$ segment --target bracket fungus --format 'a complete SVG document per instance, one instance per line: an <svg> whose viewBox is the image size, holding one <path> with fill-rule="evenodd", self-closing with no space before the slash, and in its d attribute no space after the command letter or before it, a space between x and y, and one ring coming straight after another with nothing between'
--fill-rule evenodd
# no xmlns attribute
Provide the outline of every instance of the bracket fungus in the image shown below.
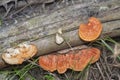
<svg viewBox="0 0 120 80"><path fill-rule="evenodd" d="M59 73L63 73L66 72L67 68L69 68L69 64L68 57L65 56L67 55L57 55L57 63L56 68Z"/></svg>
<svg viewBox="0 0 120 80"><path fill-rule="evenodd" d="M100 21L96 18L95 17L91 17L91 19L90 17L88 21L90 21L86 24L81 24L79 28L79 35L82 40L87 41L92 41L98 38L100 35L102 31L102 25Z"/></svg>
<svg viewBox="0 0 120 80"><path fill-rule="evenodd" d="M75 71L83 71L85 68L89 63L91 64L97 62L100 57L100 50L96 48L87 48L85 49L79 50L75 50L74 52L70 50L69 52L61 54L59 53L60 54L55 53L57 54L52 54L41 56L39 58L39 65L45 70L52 72L56 70L61 74L66 72L67 69L71 69Z"/></svg>
<svg viewBox="0 0 120 80"><path fill-rule="evenodd" d="M5 62L12 65L17 64L22 64L25 60L29 59L34 56L37 52L37 47L36 46L31 44L26 44L24 43L19 45L15 48L11 48L7 49L5 53L2 54L2 57Z"/></svg>
<svg viewBox="0 0 120 80"><path fill-rule="evenodd" d="M52 72L56 70L56 66L57 62L56 64L57 60L57 56L55 55L51 55L53 54L45 56L40 57L39 61L42 67L46 70Z"/></svg>

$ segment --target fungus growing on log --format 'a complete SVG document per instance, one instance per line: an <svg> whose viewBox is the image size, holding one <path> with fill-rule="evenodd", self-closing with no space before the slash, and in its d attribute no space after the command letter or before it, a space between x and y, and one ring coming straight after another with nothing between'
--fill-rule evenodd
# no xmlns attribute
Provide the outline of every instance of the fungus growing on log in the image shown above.
<svg viewBox="0 0 120 80"><path fill-rule="evenodd" d="M50 55L48 55L40 57L39 62L44 69L45 70L52 72L56 70L56 66L57 62L56 64L57 60L57 56L52 54Z"/></svg>
<svg viewBox="0 0 120 80"><path fill-rule="evenodd" d="M79 28L79 35L82 40L87 41L92 41L98 38L102 31L102 27L101 23L97 18L93 17L91 17L91 19L90 17L88 21L90 21L86 24L81 24Z"/></svg>
<svg viewBox="0 0 120 80"><path fill-rule="evenodd" d="M15 48L11 48L7 49L5 53L2 54L2 57L3 59L6 63L14 65L15 64L22 64L25 60L29 59L34 56L37 52L37 47L35 45L31 45L27 44L23 43L25 44L21 44Z"/></svg>
<svg viewBox="0 0 120 80"><path fill-rule="evenodd" d="M39 58L39 65L45 70L52 72L56 70L61 74L66 72L67 69L73 69L75 71L83 71L88 64L91 64L97 62L100 57L100 50L96 48L88 48L80 50L75 50L75 52L71 51L70 51L65 54L66 53L61 54L57 53L56 54L52 54L41 56Z"/></svg>
<svg viewBox="0 0 120 80"><path fill-rule="evenodd" d="M67 69L68 67L69 69L69 62L67 58L69 58L65 56L67 55L57 55L57 65L56 66L58 73L65 73Z"/></svg>
<svg viewBox="0 0 120 80"><path fill-rule="evenodd" d="M86 66L90 63L91 65L91 63L95 63L100 57L100 50L96 48L86 48L88 49L84 49L79 51L75 54L73 54L73 55L69 63L70 63L70 69L73 69L75 71L83 71Z"/></svg>

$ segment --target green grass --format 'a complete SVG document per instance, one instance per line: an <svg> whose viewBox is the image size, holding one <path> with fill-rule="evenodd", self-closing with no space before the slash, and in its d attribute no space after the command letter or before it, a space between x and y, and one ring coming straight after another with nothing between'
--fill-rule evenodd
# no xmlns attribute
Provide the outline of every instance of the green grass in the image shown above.
<svg viewBox="0 0 120 80"><path fill-rule="evenodd" d="M88 72L90 68L90 64L93 58L91 58L91 59L88 63L84 70L79 73L77 77L77 79L84 80L86 80L88 76L87 73Z"/></svg>
<svg viewBox="0 0 120 80"><path fill-rule="evenodd" d="M25 80L27 76L28 78L29 76L30 80L37 80L27 72L30 72L28 71L34 68L39 67L33 64L34 63L39 59L37 59L33 61L33 63L30 63L26 65L21 69L20 69L16 67L13 68L13 70L10 70L0 71L0 74L4 74L7 75L5 79L5 80L15 80L13 79L17 76L19 79L17 80ZM8 78L9 78L10 79L8 79Z"/></svg>
<svg viewBox="0 0 120 80"><path fill-rule="evenodd" d="M2 20L0 16L0 27L2 24Z"/></svg>
<svg viewBox="0 0 120 80"><path fill-rule="evenodd" d="M44 79L47 80L55 80L55 79L52 75L48 74L44 76Z"/></svg>
<svg viewBox="0 0 120 80"><path fill-rule="evenodd" d="M112 47L104 41L108 41L114 43L114 46L116 44L120 44L118 43L114 40L112 38L108 38L104 40L102 39L101 38L101 42L106 46L108 50L110 50L113 54L114 56L114 51ZM116 56L118 57L116 58L120 60L120 56Z"/></svg>
<svg viewBox="0 0 120 80"><path fill-rule="evenodd" d="M107 43L109 42L115 45L116 44L120 44L111 38L109 37L107 37L103 39L99 39L98 41L95 41L102 46L104 46L113 53L114 56L114 49ZM117 59L120 60L120 56L117 56Z"/></svg>

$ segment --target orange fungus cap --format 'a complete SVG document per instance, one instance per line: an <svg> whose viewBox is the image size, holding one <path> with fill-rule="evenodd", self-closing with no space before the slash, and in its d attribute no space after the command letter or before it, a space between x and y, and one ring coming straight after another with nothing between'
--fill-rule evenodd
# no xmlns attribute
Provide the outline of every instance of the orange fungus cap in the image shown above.
<svg viewBox="0 0 120 80"><path fill-rule="evenodd" d="M89 17L89 22L86 24L81 24L79 28L79 35L82 40L87 41L92 41L96 39L100 36L102 30L102 26L100 21L96 18L95 17L91 17L90 19Z"/></svg>

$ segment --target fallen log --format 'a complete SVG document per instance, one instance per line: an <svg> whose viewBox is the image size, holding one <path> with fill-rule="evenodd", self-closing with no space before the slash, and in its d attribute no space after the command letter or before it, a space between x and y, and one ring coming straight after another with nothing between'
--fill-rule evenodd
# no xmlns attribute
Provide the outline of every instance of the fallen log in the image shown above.
<svg viewBox="0 0 120 80"><path fill-rule="evenodd" d="M102 38L106 36L112 36L110 37L120 36L120 13L120 5L118 4L119 0L115 1L109 1L98 3L94 3L76 4L67 6L63 8L61 8L57 10L51 10L49 14L48 13L37 16L25 21L24 21L14 24L7 26L1 26L0 33L0 50L1 54L8 48L13 47L14 47L22 42L29 42L36 45L37 46L39 50L37 55L35 56L38 56L49 53L55 51L61 50L70 47L65 43L67 42L64 42L60 45L56 44L55 41L55 36L59 28L62 28L64 36L71 46L77 46L82 44L85 43L85 42L80 39L78 35L78 30L80 23L86 22L87 20L90 16L94 16L101 20L103 26L103 30L101 35L100 38ZM4 67L6 66L5 62L1 59L1 55L0 57L0 68ZM109 8L108 5L109 5L113 6ZM105 9L103 8L104 6L105 8ZM95 12L94 13L94 14L91 13Z"/></svg>

